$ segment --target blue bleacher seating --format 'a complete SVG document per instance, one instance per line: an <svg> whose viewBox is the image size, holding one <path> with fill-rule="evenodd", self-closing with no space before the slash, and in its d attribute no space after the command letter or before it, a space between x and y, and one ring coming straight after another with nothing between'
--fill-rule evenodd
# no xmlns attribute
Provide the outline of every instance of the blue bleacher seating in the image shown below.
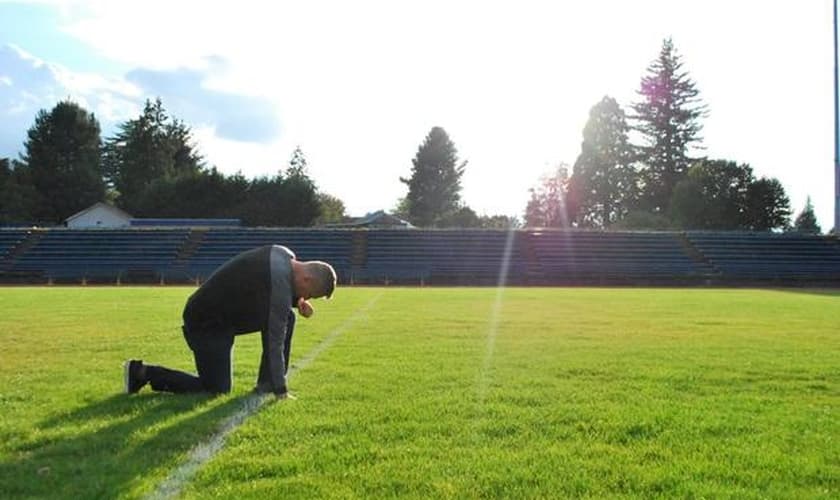
<svg viewBox="0 0 840 500"><path fill-rule="evenodd" d="M691 259L681 244L678 233L668 232L615 232L567 230L563 231L531 231L526 233L534 254L533 264L539 274L548 284L552 282L650 280L673 280L698 278L709 273L708 267Z"/></svg>
<svg viewBox="0 0 840 500"><path fill-rule="evenodd" d="M12 249L16 247L19 243L25 239L28 233L28 230L22 229L0 229L0 262L4 259Z"/></svg>
<svg viewBox="0 0 840 500"><path fill-rule="evenodd" d="M771 283L815 283L832 286L840 285L840 243L836 238L812 235L729 232L616 232L573 230L473 230L237 228L206 227L200 230L176 227L78 230L62 229L0 229L0 281L22 276L32 278L34 282L117 282L202 282L227 260L245 250L266 244L282 244L292 249L301 260L325 260L335 267L341 283L369 284L530 285L590 284Z"/></svg>
<svg viewBox="0 0 840 500"><path fill-rule="evenodd" d="M473 284L487 285L519 278L525 273L525 261L516 231L490 230L399 230L376 230L367 232L366 257L364 265L353 269L354 279L366 282L387 282ZM501 277L503 268L507 270L507 277Z"/></svg>
<svg viewBox="0 0 840 500"><path fill-rule="evenodd" d="M273 244L284 245L291 249L300 260L321 260L331 263L336 269L342 282L346 279L346 272L350 266L352 243L352 232L344 230L328 230L265 228L258 229L212 229L207 231L198 249L191 257L187 266L187 272L192 279L202 280L209 276L214 270L226 261L243 251L263 245Z"/></svg>
<svg viewBox="0 0 840 500"><path fill-rule="evenodd" d="M189 230L135 230L127 229L109 230L99 229L89 230L51 229L42 232L40 240L15 260L10 270L19 273L40 273L46 280L76 282L81 280L112 282L118 280L130 280L133 275L142 275L146 281L159 278L173 262L179 249L189 234Z"/></svg>
<svg viewBox="0 0 840 500"><path fill-rule="evenodd" d="M789 280L814 282L827 281L840 282L840 248L836 239L824 236L795 233L787 233L689 232L687 237L694 247L700 252L730 280Z"/></svg>

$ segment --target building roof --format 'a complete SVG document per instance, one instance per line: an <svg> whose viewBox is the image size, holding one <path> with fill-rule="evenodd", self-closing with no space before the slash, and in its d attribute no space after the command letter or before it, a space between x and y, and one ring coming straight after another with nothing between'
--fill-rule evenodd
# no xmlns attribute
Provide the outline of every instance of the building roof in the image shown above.
<svg viewBox="0 0 840 500"><path fill-rule="evenodd" d="M378 211L369 213L362 217L354 218L346 222L326 224L325 227L382 227L405 228L411 228L415 227L411 223L391 214L386 213L383 209Z"/></svg>
<svg viewBox="0 0 840 500"><path fill-rule="evenodd" d="M110 211L117 216L128 220L132 218L132 216L126 212L112 205L105 202L98 202L66 218L65 223L76 219L96 209L102 209Z"/></svg>

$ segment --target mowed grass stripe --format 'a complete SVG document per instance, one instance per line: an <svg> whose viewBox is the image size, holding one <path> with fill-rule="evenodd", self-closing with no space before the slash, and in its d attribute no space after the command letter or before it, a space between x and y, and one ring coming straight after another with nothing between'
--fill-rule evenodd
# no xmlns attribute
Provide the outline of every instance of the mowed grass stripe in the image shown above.
<svg viewBox="0 0 840 500"><path fill-rule="evenodd" d="M840 362L840 296L835 292L687 289L504 289L492 357L488 355L488 331L497 289L353 288L320 305L317 318L300 324L294 352L308 353L377 294L383 293L362 327L350 329L292 380L299 400L256 413L226 438L224 446L179 493L182 498L351 497L379 498L592 497L836 498L840 489ZM139 498L153 491L198 443L215 434L220 423L236 412L253 384L259 358L258 341L237 340L234 395L213 400L145 394L130 398L119 394L121 360L135 355L175 367L190 368L189 353L175 328L188 289L150 288L0 289L0 396L5 418L0 421L0 490L5 498ZM480 379L487 385L483 399L475 387Z"/></svg>
<svg viewBox="0 0 840 500"><path fill-rule="evenodd" d="M233 432L248 418L257 412L268 402L274 401L273 396L268 396L253 394L245 397L241 407L238 411L223 421L218 431L205 441L198 444L190 451L185 462L176 468L156 489L148 498L157 500L177 497L183 488L203 465L214 457L222 448L228 435ZM370 300L365 306L337 328L332 331L303 357L299 362L290 365L286 378L290 381L296 372L303 369L312 362L325 350L336 341L338 337L366 316L378 299L378 295Z"/></svg>
<svg viewBox="0 0 840 500"><path fill-rule="evenodd" d="M122 394L122 361L137 356L148 361L190 371L194 369L191 355L180 334L180 317L184 302L194 287L35 287L31 288L0 288L0 403L5 415L0 421L0 491L4 498L139 498L152 492L182 461L192 447L215 433L221 421L236 412L254 385L261 349L258 335L246 335L236 340L233 394L224 397L176 396L145 391L133 398ZM292 353L307 352L362 307L374 294L363 291L318 305L317 320L299 322Z"/></svg>
<svg viewBox="0 0 840 500"><path fill-rule="evenodd" d="M303 397L296 406L252 418L184 492L186 498L260 498L277 495L299 498L580 497L831 497L838 492L838 452L832 444L838 437L839 339L838 296L751 290L505 289L492 362L488 362L485 398L474 390L487 350L487 326L497 292L492 289L394 289L384 295L368 331L357 330L298 379Z"/></svg>

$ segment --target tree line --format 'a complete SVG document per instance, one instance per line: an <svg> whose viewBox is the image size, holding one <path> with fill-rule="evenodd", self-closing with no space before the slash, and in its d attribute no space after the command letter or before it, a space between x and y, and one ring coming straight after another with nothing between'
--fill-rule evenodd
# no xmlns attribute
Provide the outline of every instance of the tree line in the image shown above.
<svg viewBox="0 0 840 500"><path fill-rule="evenodd" d="M207 167L193 142L191 130L184 122L169 116L161 100L147 101L140 115L119 125L117 134L103 140L98 122L94 115L72 101L60 101L51 111L41 110L30 128L19 160L0 159L0 223L59 224L71 215L97 202L105 200L137 217L240 218L248 226L310 226L317 223L339 221L344 217L344 204L337 198L320 191L308 172L306 159L300 148L296 148L286 168L273 175L247 179L240 173L226 176L214 167Z"/></svg>
<svg viewBox="0 0 840 500"><path fill-rule="evenodd" d="M183 121L169 116L161 100L147 101L140 115L120 124L114 136L102 140L100 126L95 116L75 102L62 100L50 110L39 111L24 143L24 152L18 160L0 159L0 224L20 223L46 225L60 224L69 216L99 201L107 201L136 217L167 218L240 218L245 225L300 227L345 221L344 201L320 190L308 171L307 161L300 147L295 148L287 167L274 175L247 179L240 173L225 175L215 167L207 167L193 142L191 130ZM480 227L505 228L518 225L516 218L502 215L481 216L460 201L460 180L466 163L457 165L457 148L443 129L434 126L418 150L410 179L402 179L408 186L408 193L394 211L420 227Z"/></svg>
<svg viewBox="0 0 840 500"><path fill-rule="evenodd" d="M532 188L524 217L527 226L592 228L736 230L768 231L790 229L791 204L781 183L775 178L756 178L750 165L723 159L695 158L689 157L689 148L701 143L702 119L708 115L708 108L700 99L696 84L683 69L683 63L671 39L665 39L658 56L647 69L638 89L639 101L632 104L629 116L613 97L606 96L592 107L584 129L580 154L572 167L561 165ZM805 232L820 232L810 200L794 222L793 229Z"/></svg>

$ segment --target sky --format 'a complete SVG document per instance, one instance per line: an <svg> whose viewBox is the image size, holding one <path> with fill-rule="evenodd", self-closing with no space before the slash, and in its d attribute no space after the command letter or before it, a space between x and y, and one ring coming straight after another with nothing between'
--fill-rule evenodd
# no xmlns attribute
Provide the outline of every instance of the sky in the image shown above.
<svg viewBox="0 0 840 500"><path fill-rule="evenodd" d="M702 148L694 154L751 164L756 175L779 178L797 214L810 196L824 231L833 226L834 199L832 0L713 0L437 1L212 1L170 0L0 1L0 157L17 157L37 113L68 97L95 114L108 138L122 122L138 117L145 100L160 97L169 113L192 127L196 144L209 166L250 177L273 174L287 166L294 148L300 145L319 189L343 200L350 216L394 207L408 189L398 178L410 176L412 158L432 127L443 126L468 164L462 180L462 200L479 214L523 216L531 187L561 163L574 164L590 108L608 94L629 112L646 69L657 56L664 38L671 38L710 113L704 120Z"/></svg>

